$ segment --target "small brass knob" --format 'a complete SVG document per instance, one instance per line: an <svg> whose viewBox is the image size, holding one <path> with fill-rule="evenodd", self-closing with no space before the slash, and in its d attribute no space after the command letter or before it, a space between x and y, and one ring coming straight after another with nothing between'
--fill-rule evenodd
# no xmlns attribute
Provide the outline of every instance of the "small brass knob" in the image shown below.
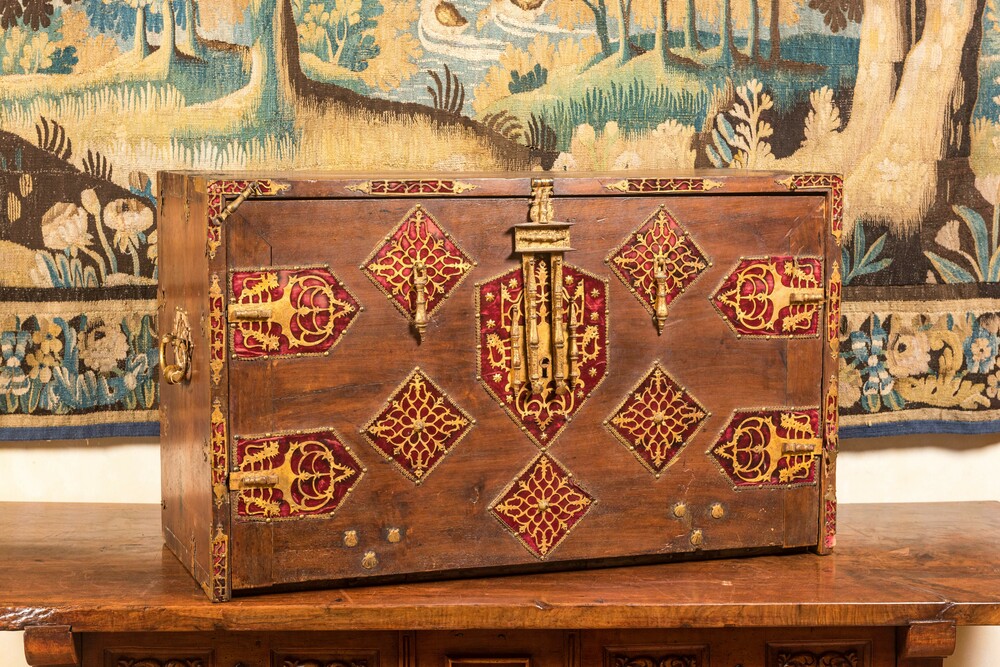
<svg viewBox="0 0 1000 667"><path fill-rule="evenodd" d="M344 532L343 541L344 545L348 547L353 547L357 546L358 542L358 538L356 530L348 530Z"/></svg>
<svg viewBox="0 0 1000 667"><path fill-rule="evenodd" d="M683 503L677 503L673 509L673 513L675 517L680 518L684 517L686 514L686 505Z"/></svg>
<svg viewBox="0 0 1000 667"><path fill-rule="evenodd" d="M361 564L363 568L368 569L372 569L377 566L378 560L376 555L374 551L369 551L364 554Z"/></svg>
<svg viewBox="0 0 1000 667"><path fill-rule="evenodd" d="M711 516L716 519L720 519L725 515L725 511L721 503L716 502L711 507Z"/></svg>
<svg viewBox="0 0 1000 667"><path fill-rule="evenodd" d="M694 546L700 546L703 542L703 535L701 529L695 529L690 536L690 543Z"/></svg>

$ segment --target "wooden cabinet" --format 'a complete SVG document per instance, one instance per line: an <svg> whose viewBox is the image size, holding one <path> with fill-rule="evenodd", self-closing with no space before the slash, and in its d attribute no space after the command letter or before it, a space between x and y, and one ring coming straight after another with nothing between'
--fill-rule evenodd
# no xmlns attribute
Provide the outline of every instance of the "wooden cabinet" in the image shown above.
<svg viewBox="0 0 1000 667"><path fill-rule="evenodd" d="M166 331L163 407L163 523L167 544L214 599L280 587L491 572L533 571L602 564L833 547L835 519L836 341L839 324L839 177L823 175L747 174L599 176L541 179L532 174L406 178L273 175L256 178L165 173L161 177L161 320Z"/></svg>

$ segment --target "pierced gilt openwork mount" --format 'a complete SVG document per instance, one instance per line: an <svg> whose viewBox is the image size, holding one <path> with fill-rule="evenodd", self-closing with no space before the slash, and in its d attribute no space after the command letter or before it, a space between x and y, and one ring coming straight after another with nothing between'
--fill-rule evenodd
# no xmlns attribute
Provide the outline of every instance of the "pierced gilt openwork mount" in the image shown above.
<svg viewBox="0 0 1000 667"><path fill-rule="evenodd" d="M592 507L596 500L572 478L571 474L556 460L545 454L541 454L509 485L491 505L493 514L509 532L515 536L525 548L539 558L545 558L567 537L570 532Z"/></svg>
<svg viewBox="0 0 1000 667"><path fill-rule="evenodd" d="M820 332L820 317L825 296L821 258L784 256L743 258L723 282L712 297L712 303L737 335L751 337L783 337L787 338L816 337Z"/></svg>
<svg viewBox="0 0 1000 667"><path fill-rule="evenodd" d="M462 282L475 265L474 261L465 253L427 210L418 204L411 209L397 226L372 252L360 267L365 274L412 323L419 339L423 338L429 318L436 309Z"/></svg>
<svg viewBox="0 0 1000 667"><path fill-rule="evenodd" d="M395 465L405 477L419 484L468 433L476 421L453 402L449 396L418 367L407 378L391 395L380 412L361 429L361 433L380 454Z"/></svg>
<svg viewBox="0 0 1000 667"><path fill-rule="evenodd" d="M653 317L658 333L662 334L670 303L675 299L711 265L704 253L672 215L661 206L638 228L627 237L605 260L612 270Z"/></svg>
<svg viewBox="0 0 1000 667"><path fill-rule="evenodd" d="M341 505L367 470L333 429L312 432L275 434L245 438L234 436L235 462L229 481L230 490L236 492L237 515L243 520L273 520L329 516Z"/></svg>
<svg viewBox="0 0 1000 667"><path fill-rule="evenodd" d="M231 273L229 319L231 330L231 351L234 358L245 359L325 354L336 345L362 309L355 297L327 267L300 268L296 267L238 271Z"/></svg>
<svg viewBox="0 0 1000 667"><path fill-rule="evenodd" d="M485 388L536 445L545 448L554 440L604 378L607 369L608 347L607 282L564 261L563 254L570 250L569 223L553 221L551 180L537 178L533 183L534 196L528 223L515 226L515 252L521 256L521 266L477 285L478 371Z"/></svg>
<svg viewBox="0 0 1000 667"><path fill-rule="evenodd" d="M646 375L629 393L604 423L615 438L630 450L640 463L657 477L673 462L680 451L694 437L710 414L686 389L673 380L657 360Z"/></svg>
<svg viewBox="0 0 1000 667"><path fill-rule="evenodd" d="M816 484L817 479L817 461L822 457L823 443L819 409L804 409L780 408L779 409L737 410L710 452L725 473L737 488L758 488L787 487Z"/></svg>

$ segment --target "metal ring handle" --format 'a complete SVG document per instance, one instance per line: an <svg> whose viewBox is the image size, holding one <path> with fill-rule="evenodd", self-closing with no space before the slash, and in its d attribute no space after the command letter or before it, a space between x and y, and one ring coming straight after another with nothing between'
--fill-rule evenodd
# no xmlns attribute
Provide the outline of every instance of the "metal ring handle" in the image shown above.
<svg viewBox="0 0 1000 667"><path fill-rule="evenodd" d="M176 338L171 334L164 334L161 338L159 348L159 363L162 377L167 384L178 384L190 377L190 349L186 340ZM175 357L181 357L175 360L183 363L166 364L166 350L168 345L174 348ZM177 353L180 346L185 347L184 353L179 355Z"/></svg>

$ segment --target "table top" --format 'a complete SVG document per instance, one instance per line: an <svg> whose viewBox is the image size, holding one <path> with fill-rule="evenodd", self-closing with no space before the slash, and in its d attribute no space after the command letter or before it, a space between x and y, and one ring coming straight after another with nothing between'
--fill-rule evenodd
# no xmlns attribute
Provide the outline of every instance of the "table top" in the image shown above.
<svg viewBox="0 0 1000 667"><path fill-rule="evenodd" d="M40 503L0 503L0 630L17 630L36 625L70 625L75 632L113 632L241 630L356 630L618 628L764 626L856 626L901 625L920 620L953 620L960 624L1000 625L1000 502L842 505L836 553L827 557L804 553L425 583L413 583L260 595L213 605L161 541L159 506Z"/></svg>

